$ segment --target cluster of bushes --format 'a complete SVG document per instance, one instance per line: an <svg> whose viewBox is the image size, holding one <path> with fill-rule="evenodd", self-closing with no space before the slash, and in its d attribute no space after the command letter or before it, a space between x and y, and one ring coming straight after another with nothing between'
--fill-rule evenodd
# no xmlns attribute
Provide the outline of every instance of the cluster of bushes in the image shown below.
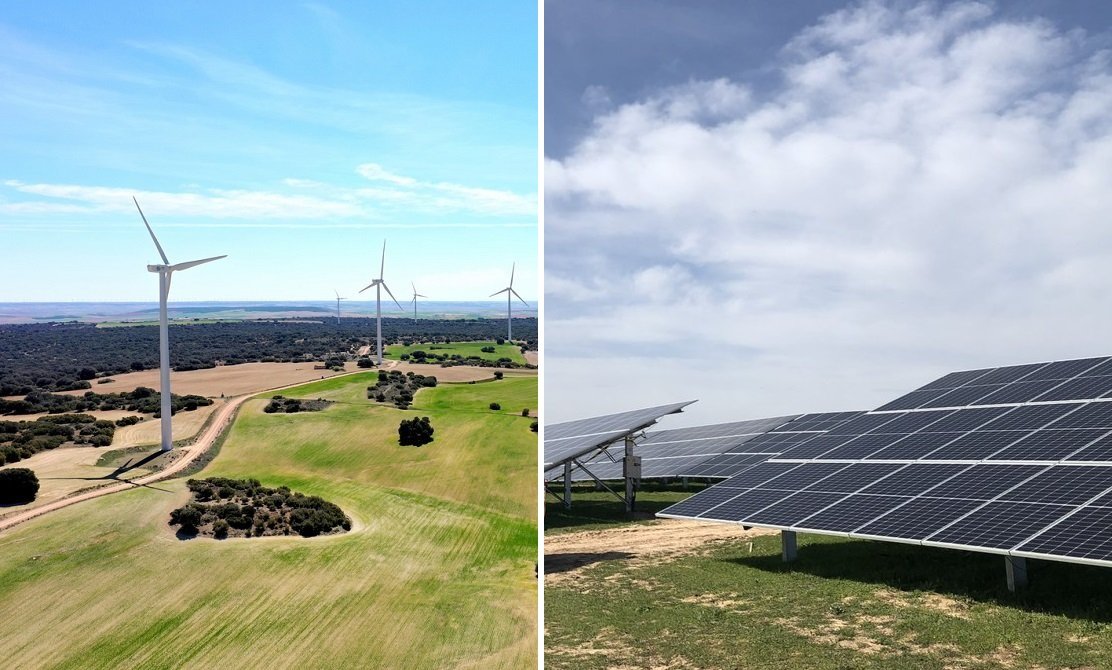
<svg viewBox="0 0 1112 670"><path fill-rule="evenodd" d="M116 420L114 424L118 427L123 427L133 425L138 423L143 420L143 417L136 415L130 415Z"/></svg>
<svg viewBox="0 0 1112 670"><path fill-rule="evenodd" d="M313 411L319 411L334 403L323 399L308 400L289 398L280 395L272 396L271 400L264 408L264 412L269 413L293 413Z"/></svg>
<svg viewBox="0 0 1112 670"><path fill-rule="evenodd" d="M433 437L434 429L431 425L429 417L412 418L414 419L402 420L399 426L399 444L402 446L422 446L433 441Z"/></svg>
<svg viewBox="0 0 1112 670"><path fill-rule="evenodd" d="M140 325L124 328L96 328L93 324L70 323L0 324L0 396L26 395L35 391L59 391L91 388L90 380L158 367L158 326ZM290 362L323 361L341 351L349 355L370 342L374 328L373 318L344 318L342 324L278 319L181 325L171 325L171 365L178 371L250 362ZM503 319L422 319L417 323L405 318L384 318L382 323L385 342L414 341L441 342L491 340L506 326ZM532 349L537 347L537 318L515 318L514 328ZM190 308L175 307L175 317ZM263 311L273 310L273 306L264 306Z"/></svg>
<svg viewBox="0 0 1112 670"><path fill-rule="evenodd" d="M22 504L32 502L35 498L39 489L39 480L32 470L25 468L10 468L0 470L0 504Z"/></svg>
<svg viewBox="0 0 1112 670"><path fill-rule="evenodd" d="M427 376L409 372L403 373L397 370L379 370L376 386L367 387L368 398L380 403L390 402L400 409L407 409L413 401L414 394L421 388L437 386L437 379L433 376Z"/></svg>
<svg viewBox="0 0 1112 670"><path fill-rule="evenodd" d="M193 495L193 500L182 507L171 511L170 524L178 526L180 534L186 536L204 535L222 539L229 537L256 537L295 534L308 537L351 530L351 522L339 507L317 496L306 496L283 486L276 488L263 487L256 479L235 479L214 477L201 480L191 479L186 483Z"/></svg>
<svg viewBox="0 0 1112 670"><path fill-rule="evenodd" d="M161 414L161 396L159 392L147 387L138 387L131 392L101 394L90 391L80 396L35 392L28 394L21 400L0 400L0 415L43 413L55 414L69 412L79 412L99 410L118 410L122 409L143 413L153 413L156 418ZM181 395L171 394L171 413L175 414L179 411L192 411L202 406L213 405L213 400L197 395Z"/></svg>
<svg viewBox="0 0 1112 670"><path fill-rule="evenodd" d="M416 363L437 363L443 367L449 367L461 365L480 367L512 368L533 368L537 367L530 364L521 364L508 357L501 357L496 360L487 359L476 355L464 356L458 353L444 354L429 353L422 350L415 350L407 354L402 354L401 359L407 361L411 360ZM495 351L493 347L482 347L482 351L491 353Z"/></svg>
<svg viewBox="0 0 1112 670"><path fill-rule="evenodd" d="M85 414L66 414L62 415L41 417L35 421L0 421L0 465L17 462L42 451L56 448L66 443L91 446L107 446L111 444L116 426L112 421L100 420Z"/></svg>

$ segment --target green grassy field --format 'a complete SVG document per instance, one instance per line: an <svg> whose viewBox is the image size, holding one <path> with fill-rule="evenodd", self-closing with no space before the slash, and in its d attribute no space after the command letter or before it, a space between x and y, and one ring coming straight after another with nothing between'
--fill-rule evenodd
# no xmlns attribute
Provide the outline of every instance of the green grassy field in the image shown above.
<svg viewBox="0 0 1112 670"><path fill-rule="evenodd" d="M323 412L266 415L262 399L247 401L218 457L199 476L257 477L267 486L283 485L336 502L355 522L352 533L313 539L178 540L166 523L170 510L188 499L183 480L174 480L76 505L0 534L0 642L7 667L104 668L189 666L219 668L462 667L519 668L536 666L536 434L529 431L529 419L471 408L483 393L524 397L537 392L536 378L422 391L415 410L403 412L366 401L364 390L373 373L311 383L284 395L331 396L341 401ZM422 448L397 447L398 420L418 414L431 416L436 441ZM455 388L468 391L458 409L451 396Z"/></svg>
<svg viewBox="0 0 1112 670"><path fill-rule="evenodd" d="M520 364L526 364L518 346L511 344L498 345L493 341L476 341L474 342L455 342L448 344L416 344L408 346L400 345L388 345L385 349L384 354L387 358L398 359L404 354L409 354L417 350L443 355L457 354L464 357L477 356L483 359L495 361L503 357L507 357ZM480 351L484 347L494 347L495 353L489 353Z"/></svg>
<svg viewBox="0 0 1112 670"><path fill-rule="evenodd" d="M1029 561L1030 587L1017 595L1006 591L1003 561L1000 556L801 534L797 562L783 564L777 535L736 541L712 544L663 559L605 559L577 570L573 578L558 574L545 577L545 668L587 669L617 667L706 668L925 669L1112 668L1112 570L1044 561ZM628 525L602 506L619 507L596 493L582 493L572 509L547 535ZM660 492L656 498L683 498L675 492Z"/></svg>

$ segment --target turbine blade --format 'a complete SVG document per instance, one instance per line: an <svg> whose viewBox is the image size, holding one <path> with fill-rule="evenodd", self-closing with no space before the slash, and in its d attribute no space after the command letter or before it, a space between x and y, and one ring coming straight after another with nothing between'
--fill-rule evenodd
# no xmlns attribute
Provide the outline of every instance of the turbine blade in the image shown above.
<svg viewBox="0 0 1112 670"><path fill-rule="evenodd" d="M384 278L384 262L385 256L386 240L384 239L380 269L380 274L379 278L380 280Z"/></svg>
<svg viewBox="0 0 1112 670"><path fill-rule="evenodd" d="M511 293L515 296L518 297L520 301L528 307L529 306L527 302L514 290L510 289Z"/></svg>
<svg viewBox="0 0 1112 670"><path fill-rule="evenodd" d="M228 255L221 255L221 256L206 258L204 259L180 263L170 267L171 271L176 271L188 269L202 264L221 259L226 258Z"/></svg>
<svg viewBox="0 0 1112 670"><path fill-rule="evenodd" d="M428 296L421 294L415 294L415 297L423 297L427 298Z"/></svg>
<svg viewBox="0 0 1112 670"><path fill-rule="evenodd" d="M503 289L492 294L488 297L493 297L502 293L504 293L511 289L506 288L508 289Z"/></svg>
<svg viewBox="0 0 1112 670"><path fill-rule="evenodd" d="M386 284L383 281L381 284L383 288L384 288L401 311L405 311L405 310L396 299Z"/></svg>
<svg viewBox="0 0 1112 670"><path fill-rule="evenodd" d="M372 283L360 290L359 293L361 293L372 287L376 286L379 282L379 280L375 279L377 280L372 281Z"/></svg>
<svg viewBox="0 0 1112 670"><path fill-rule="evenodd" d="M512 287L516 268L516 262L514 262L512 266L511 275L509 286Z"/></svg>
<svg viewBox="0 0 1112 670"><path fill-rule="evenodd" d="M158 240L146 219L135 197L133 195L133 199L145 225L165 265L169 265L169 262Z"/></svg>

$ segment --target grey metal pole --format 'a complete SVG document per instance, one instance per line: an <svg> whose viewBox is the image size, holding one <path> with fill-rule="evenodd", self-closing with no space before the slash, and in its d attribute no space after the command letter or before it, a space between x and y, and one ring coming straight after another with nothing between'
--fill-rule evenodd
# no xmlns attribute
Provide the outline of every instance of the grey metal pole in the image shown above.
<svg viewBox="0 0 1112 670"><path fill-rule="evenodd" d="M782 549L782 558L784 562L792 562L796 560L797 556L797 540L795 531L781 531Z"/></svg>
<svg viewBox="0 0 1112 670"><path fill-rule="evenodd" d="M1025 588L1028 583L1026 559L1022 557L1005 556L1005 564L1008 590L1012 592Z"/></svg>
<svg viewBox="0 0 1112 670"><path fill-rule="evenodd" d="M630 513L634 511L635 499L635 489L633 479L625 473L625 494L626 512ZM633 450L634 444L633 440L631 436L626 436L624 443L625 450L624 463L623 469L625 469L625 463L631 462L634 454Z"/></svg>
<svg viewBox="0 0 1112 670"><path fill-rule="evenodd" d="M172 449L171 397L169 348L168 343L168 320L167 305L170 280L170 270L159 271L160 287L159 329L160 339L160 383L161 417L161 450L165 452Z"/></svg>
<svg viewBox="0 0 1112 670"><path fill-rule="evenodd" d="M563 503L564 509L571 509L571 462L567 460L564 464L564 477L563 486L564 492Z"/></svg>
<svg viewBox="0 0 1112 670"><path fill-rule="evenodd" d="M507 293L507 342L512 341L512 290Z"/></svg>

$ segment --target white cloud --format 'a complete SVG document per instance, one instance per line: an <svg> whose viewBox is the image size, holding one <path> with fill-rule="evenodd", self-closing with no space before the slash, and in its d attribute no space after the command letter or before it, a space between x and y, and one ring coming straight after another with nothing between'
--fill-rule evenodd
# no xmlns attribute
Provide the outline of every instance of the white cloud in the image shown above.
<svg viewBox="0 0 1112 670"><path fill-rule="evenodd" d="M687 396L658 366L709 377L697 385L705 401L691 420L725 420L796 411L867 408L953 368L1112 353L1103 336L1112 326L1100 307L1112 279L1112 242L1106 222L1112 198L1112 66L1083 33L1062 31L1043 20L1005 21L981 3L927 4L901 9L872 1L833 13L792 39L772 67L781 83L760 93L740 81L689 81L604 113L564 160L546 160L546 325L549 421L599 378L630 379L623 392L590 394L614 410ZM667 281L678 268L685 273L682 284L700 288L679 295Z"/></svg>

